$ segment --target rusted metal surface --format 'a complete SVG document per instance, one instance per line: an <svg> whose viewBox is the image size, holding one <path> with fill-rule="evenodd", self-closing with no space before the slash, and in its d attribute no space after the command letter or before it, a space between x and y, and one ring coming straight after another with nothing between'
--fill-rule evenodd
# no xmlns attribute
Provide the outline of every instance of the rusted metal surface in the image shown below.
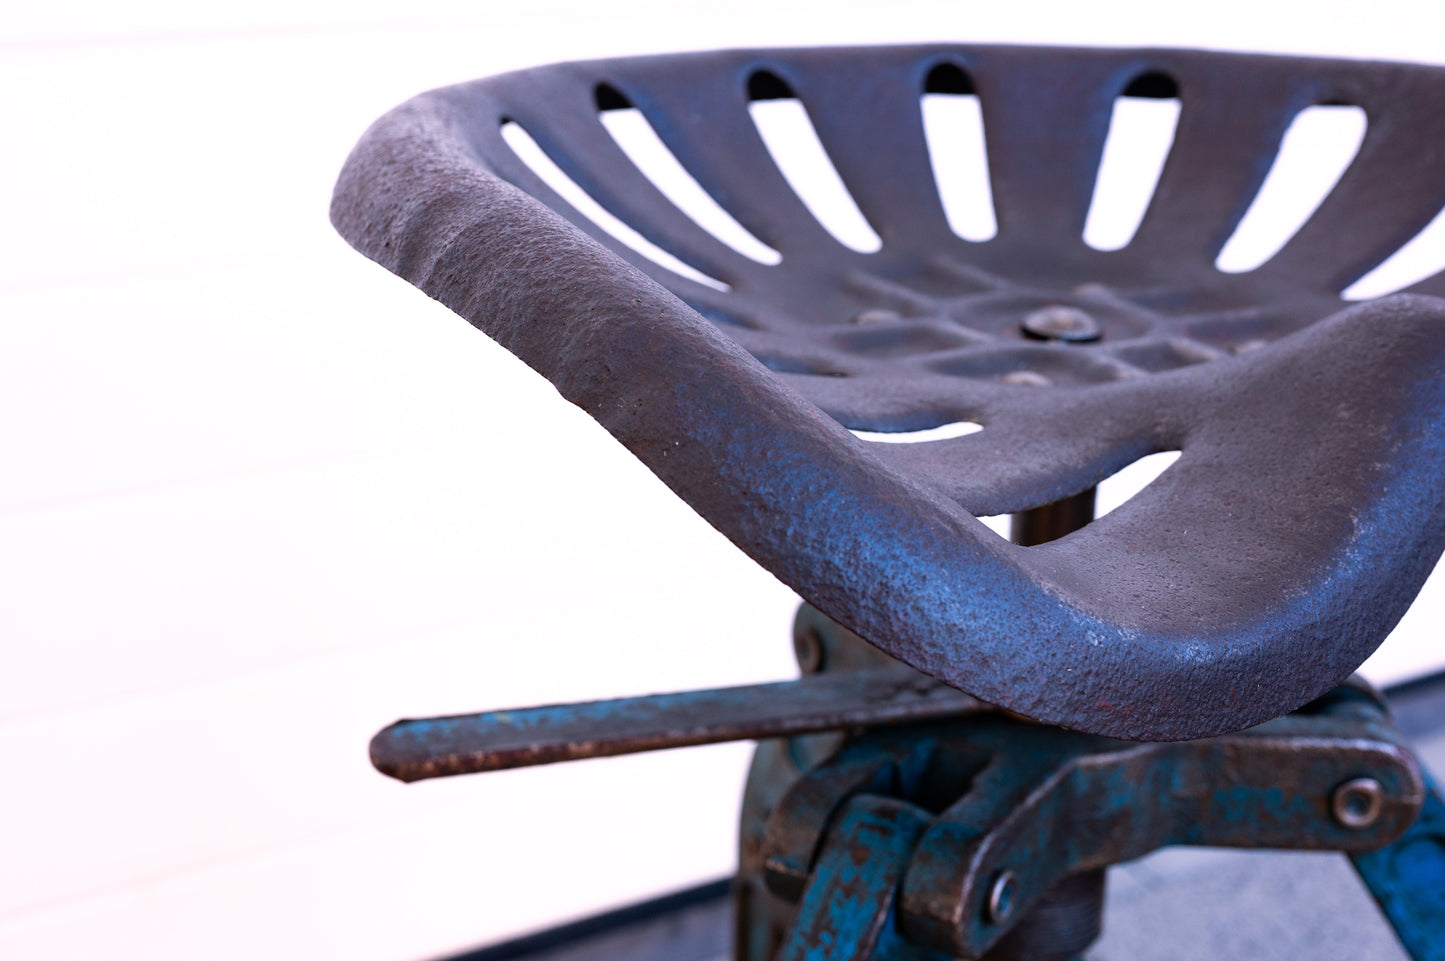
<svg viewBox="0 0 1445 961"><path fill-rule="evenodd" d="M889 956L898 937L892 922L897 889L913 849L928 824L928 816L913 806L884 797L862 796L845 801L834 828L818 855L818 864L775 961L848 961Z"/></svg>
<svg viewBox="0 0 1445 961"><path fill-rule="evenodd" d="M1434 276L1401 295L1352 307L1339 293L1424 227L1445 197L1445 70L1418 66L1158 50L939 47L727 52L556 65L449 88L418 97L377 121L349 158L333 196L332 222L360 250L456 310L551 380L726 535L816 607L904 662L980 698L1053 725L1132 739L1180 739L1237 730L1285 713L1340 682L1377 646L1414 597L1445 542L1445 278ZM1306 225L1262 268L1226 275L1213 262L1260 186L1293 115L1320 102L1361 106L1370 126L1355 162ZM1114 102L1119 95L1180 98L1176 141L1134 240L1119 251L1093 250L1080 239ZM883 248L859 254L828 235L788 186L748 117L752 99L796 96ZM950 231L933 180L918 102L924 91L976 95L982 108L998 235L983 243ZM783 261L761 265L720 242L675 208L607 136L599 111L635 105L703 188ZM1183 456L1139 497L1072 535L1034 547L1005 544L975 519L1070 499L1141 456L1177 448ZM722 284L722 290L677 275L622 246L556 196L504 142L501 125L517 122L586 192L654 243ZM971 436L907 446L866 442L845 430L907 431L964 419L985 425Z"/></svg>
<svg viewBox="0 0 1445 961"><path fill-rule="evenodd" d="M737 740L756 740L859 727L880 726L960 716L984 709L976 699L904 667L894 666L862 671L808 676L797 681L498 711L458 716L401 720L377 733L371 744L372 763L385 774L406 781Z"/></svg>
<svg viewBox="0 0 1445 961"><path fill-rule="evenodd" d="M808 903L819 891L832 894L828 851L839 845L833 831L860 802L882 797L913 812L904 832L910 847L885 908L896 915L897 935L912 948L892 948L891 958L1023 959L1072 958L1097 936L1102 899L1102 868L1134 859L1168 844L1345 851L1359 856L1387 845L1411 828L1427 798L1420 767L1389 726L1382 707L1364 691L1344 687L1308 709L1243 732L1192 742L1140 744L1053 729L991 714L901 730L868 732L799 776L767 814L761 877L774 898L799 903L798 918L810 918L825 906ZM1427 915L1437 895L1426 872L1416 870L1389 889L1407 919ZM1368 780L1378 789L1369 818L1340 820L1335 800L1341 788ZM862 961L872 954L821 954L817 956ZM849 903L873 904L866 895L853 891ZM810 929L812 944L830 944ZM869 848L888 848L879 838Z"/></svg>
<svg viewBox="0 0 1445 961"><path fill-rule="evenodd" d="M1003 961L1064 961L1078 957L1100 934L1106 869L1167 845L1193 845L1342 851L1348 853L1411 957L1433 961L1441 943L1440 883L1445 860L1439 795L1391 722L1384 698L1364 681L1354 678L1303 709L1247 731L1193 742L1140 744L1048 728L994 712L944 722L759 745L740 818L736 961L774 961L782 945L797 938L794 918L818 916L824 906L807 904L814 891L831 892L825 852L844 843L833 834L849 806L884 799L911 808L914 818L896 817L911 842L886 921L867 953L828 955L834 942L817 929L809 933L823 958L935 961L943 957ZM795 622L795 636L812 636L826 670L867 670L881 655L855 635L805 606ZM897 851L881 838L843 845L898 860ZM855 911L882 910L885 899L854 891L849 897Z"/></svg>
<svg viewBox="0 0 1445 961"><path fill-rule="evenodd" d="M1431 778L1426 776L1428 794L1420 815L1405 834L1385 848L1356 854L1351 858L1356 869L1414 961L1445 961L1445 795Z"/></svg>

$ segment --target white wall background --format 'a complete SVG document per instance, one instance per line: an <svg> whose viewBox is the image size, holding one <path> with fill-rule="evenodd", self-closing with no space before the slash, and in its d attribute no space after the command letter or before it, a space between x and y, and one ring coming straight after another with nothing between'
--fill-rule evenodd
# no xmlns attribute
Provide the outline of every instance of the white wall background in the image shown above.
<svg viewBox="0 0 1445 961"><path fill-rule="evenodd" d="M653 0L414 3L255 0L231 5L70 1L8 10L0 29L0 445L0 915L0 959L348 958L393 961L436 955L725 873L731 864L732 824L747 748L729 746L403 787L372 772L365 758L369 735L395 717L779 678L791 673L786 631L794 599L680 503L580 412L462 321L346 248L325 220L331 183L354 139L383 110L422 89L550 60L717 46L930 40L1189 45L1445 61L1440 19L1427 3L1001 4L742 1L686 7ZM1420 673L1445 661L1435 625L1442 593L1433 587L1370 667L1379 681Z"/></svg>

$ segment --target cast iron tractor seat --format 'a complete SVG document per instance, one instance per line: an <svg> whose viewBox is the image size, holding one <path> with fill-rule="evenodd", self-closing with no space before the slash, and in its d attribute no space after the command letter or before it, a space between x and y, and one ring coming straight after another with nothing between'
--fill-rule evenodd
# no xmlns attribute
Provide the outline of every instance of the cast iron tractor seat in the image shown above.
<svg viewBox="0 0 1445 961"><path fill-rule="evenodd" d="M1378 645L1412 601L1445 544L1445 276L1437 275L1396 296L1351 305L1339 293L1421 231L1445 202L1445 71L1429 67L1177 51L933 46L708 53L564 64L451 87L415 98L377 121L349 158L336 189L331 218L352 245L455 310L524 360L597 420L720 531L831 619L924 674L1023 717L1092 734L1157 742L1233 732L1287 713L1343 681ZM1216 269L1214 259L1259 190L1293 116L1314 104L1358 105L1369 127L1350 169L1299 232L1263 267L1234 275ZM1124 93L1179 98L1175 139L1142 224L1122 250L1098 251L1081 240L1114 100ZM975 93L982 111L997 235L982 243L951 230L936 187L918 104L925 90ZM826 232L786 181L748 116L753 100L796 96L881 248L859 253ZM606 133L599 111L635 105L705 192L782 260L764 265L722 242L677 208ZM975 519L1067 501L1144 455L1179 449L1179 461L1126 505L1062 538L1031 547L1006 542ZM703 276L670 271L615 240L550 189L503 139L503 124L516 123L586 192L629 227ZM849 431L908 432L964 420L984 425L976 434L909 446L867 442Z"/></svg>

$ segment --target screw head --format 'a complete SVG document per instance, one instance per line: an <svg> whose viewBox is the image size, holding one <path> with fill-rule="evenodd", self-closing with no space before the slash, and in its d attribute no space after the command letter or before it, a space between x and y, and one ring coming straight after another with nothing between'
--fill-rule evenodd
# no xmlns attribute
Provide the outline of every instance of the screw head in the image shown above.
<svg viewBox="0 0 1445 961"><path fill-rule="evenodd" d="M794 636L795 656L802 674L810 674L819 672L823 667L825 658L824 649L821 639L814 630L808 629Z"/></svg>
<svg viewBox="0 0 1445 961"><path fill-rule="evenodd" d="M1102 333L1100 327L1091 315L1077 308L1059 305L1051 305L1031 312L1025 316L1020 325L1025 335L1034 339L1075 343L1084 343L1100 340Z"/></svg>
<svg viewBox="0 0 1445 961"><path fill-rule="evenodd" d="M1370 827L1379 819L1384 807L1385 791L1382 785L1373 778L1363 777L1347 781L1336 787L1331 798L1331 812L1336 822L1347 829L1360 830Z"/></svg>
<svg viewBox="0 0 1445 961"><path fill-rule="evenodd" d="M1002 923L1008 919L1014 909L1017 884L1016 878L1011 871L1003 870L997 874L991 886L985 908L985 919L995 924Z"/></svg>

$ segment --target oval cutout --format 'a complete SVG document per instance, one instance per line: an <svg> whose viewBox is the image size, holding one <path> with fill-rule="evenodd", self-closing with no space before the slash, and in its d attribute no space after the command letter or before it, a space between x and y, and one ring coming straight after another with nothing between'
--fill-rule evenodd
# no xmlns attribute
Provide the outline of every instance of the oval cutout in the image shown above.
<svg viewBox="0 0 1445 961"><path fill-rule="evenodd" d="M1341 299L1353 301L1367 300L1391 294L1431 277L1445 270L1445 209L1416 235L1389 257L1342 292Z"/></svg>
<svg viewBox="0 0 1445 961"><path fill-rule="evenodd" d="M1096 489L1095 520L1103 517L1125 504L1153 482L1178 460L1181 452L1177 450L1154 453L1138 459L1099 483Z"/></svg>
<svg viewBox="0 0 1445 961"><path fill-rule="evenodd" d="M783 259L780 253L757 238L739 223L704 189L667 146L643 113L614 88L604 84L597 87L596 96L600 120L608 133L642 174L686 216L714 237L742 255L764 265L776 265Z"/></svg>
<svg viewBox="0 0 1445 961"><path fill-rule="evenodd" d="M975 517L987 528L1004 541L1009 541L1011 533L1011 515L1006 514L998 515L982 515Z"/></svg>
<svg viewBox="0 0 1445 961"><path fill-rule="evenodd" d="M876 432L850 429L850 433L861 440L874 443L905 444L945 440L968 435L983 430L983 424L967 421L959 421L921 430L893 432Z"/></svg>
<svg viewBox="0 0 1445 961"><path fill-rule="evenodd" d="M1173 143L1181 107L1175 82L1165 74L1153 73L1136 78L1115 101L1082 238L1088 246L1103 251L1121 250L1133 239L1152 199Z"/></svg>
<svg viewBox="0 0 1445 961"><path fill-rule="evenodd" d="M1220 252L1214 266L1224 273L1238 273L1256 269L1268 261L1293 237L1327 197L1356 156L1367 129L1366 113L1358 106L1322 105L1309 107L1297 114L1283 137L1278 154L1253 202Z"/></svg>
<svg viewBox="0 0 1445 961"><path fill-rule="evenodd" d="M512 120L503 120L500 133L510 149L536 176L582 216L623 244L660 266L684 278L719 291L731 290L727 284L703 273L652 242L607 210L561 169L521 125Z"/></svg>
<svg viewBox="0 0 1445 961"><path fill-rule="evenodd" d="M761 70L749 79L749 114L767 150L789 186L823 228L842 244L860 253L873 253L882 248L881 239L864 217L827 154L803 105L781 78Z"/></svg>
<svg viewBox="0 0 1445 961"><path fill-rule="evenodd" d="M970 79L962 69L952 64L941 64L929 72L920 102L926 144L940 202L950 229L961 238L975 242L990 241L997 233L997 223L993 203L981 106Z"/></svg>

